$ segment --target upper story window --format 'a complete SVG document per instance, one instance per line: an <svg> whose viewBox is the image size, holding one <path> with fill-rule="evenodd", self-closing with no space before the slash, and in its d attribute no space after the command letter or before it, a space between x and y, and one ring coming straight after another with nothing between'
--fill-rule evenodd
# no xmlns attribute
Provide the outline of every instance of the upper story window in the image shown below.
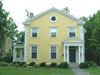
<svg viewBox="0 0 100 75"><path fill-rule="evenodd" d="M53 59L57 59L57 46L56 45L52 45L50 46L51 54L50 53L51 57L49 58Z"/></svg>
<svg viewBox="0 0 100 75"><path fill-rule="evenodd" d="M37 59L37 52L38 46L36 45L32 45L31 48L31 58Z"/></svg>
<svg viewBox="0 0 100 75"><path fill-rule="evenodd" d="M56 22L57 21L57 17L55 16L51 16L50 19L51 22Z"/></svg>
<svg viewBox="0 0 100 75"><path fill-rule="evenodd" d="M50 29L50 36L53 37L57 37L57 28L53 27L51 28Z"/></svg>
<svg viewBox="0 0 100 75"><path fill-rule="evenodd" d="M32 30L32 34L31 32L32 37L38 37L38 28L37 27L33 27Z"/></svg>
<svg viewBox="0 0 100 75"><path fill-rule="evenodd" d="M76 27L69 27L68 31L69 33L69 37L76 37L76 33L77 33Z"/></svg>

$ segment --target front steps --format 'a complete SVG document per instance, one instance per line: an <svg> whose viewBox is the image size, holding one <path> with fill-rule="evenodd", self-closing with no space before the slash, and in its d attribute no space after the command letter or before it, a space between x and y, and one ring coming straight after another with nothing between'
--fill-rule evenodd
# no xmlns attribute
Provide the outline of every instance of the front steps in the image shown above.
<svg viewBox="0 0 100 75"><path fill-rule="evenodd" d="M69 67L72 68L78 68L79 66L79 64L77 63L69 63Z"/></svg>

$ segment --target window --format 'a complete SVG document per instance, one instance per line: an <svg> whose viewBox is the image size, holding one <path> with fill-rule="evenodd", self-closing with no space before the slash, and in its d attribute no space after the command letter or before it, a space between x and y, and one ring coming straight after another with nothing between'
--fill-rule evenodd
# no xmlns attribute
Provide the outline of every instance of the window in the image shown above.
<svg viewBox="0 0 100 75"><path fill-rule="evenodd" d="M53 37L57 37L57 28L51 28L50 31L50 36Z"/></svg>
<svg viewBox="0 0 100 75"><path fill-rule="evenodd" d="M37 37L38 35L38 29L39 28L35 27L33 28L32 29L32 37Z"/></svg>
<svg viewBox="0 0 100 75"><path fill-rule="evenodd" d="M51 51L51 59L56 59L57 57L57 46L54 45L50 46L51 48L50 47Z"/></svg>
<svg viewBox="0 0 100 75"><path fill-rule="evenodd" d="M76 37L76 27L69 27L69 37Z"/></svg>
<svg viewBox="0 0 100 75"><path fill-rule="evenodd" d="M31 46L31 58L37 59L37 47L38 49L37 45L33 45L35 46Z"/></svg>
<svg viewBox="0 0 100 75"><path fill-rule="evenodd" d="M55 16L51 16L50 19L51 22L56 22L57 21L57 17Z"/></svg>

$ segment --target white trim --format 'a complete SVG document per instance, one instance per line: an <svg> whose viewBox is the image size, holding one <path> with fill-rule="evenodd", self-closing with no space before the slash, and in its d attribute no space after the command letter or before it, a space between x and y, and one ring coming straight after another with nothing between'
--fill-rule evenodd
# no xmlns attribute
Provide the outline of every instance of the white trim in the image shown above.
<svg viewBox="0 0 100 75"><path fill-rule="evenodd" d="M84 40L84 30L83 26L79 26L80 30L80 39L83 40Z"/></svg>
<svg viewBox="0 0 100 75"><path fill-rule="evenodd" d="M54 23L58 20L57 16L54 15L50 17L50 21ZM52 21L51 18L54 17L57 19L54 21Z"/></svg>
<svg viewBox="0 0 100 75"><path fill-rule="evenodd" d="M64 46L64 63L66 60L65 61L66 52L66 46Z"/></svg>
<svg viewBox="0 0 100 75"><path fill-rule="evenodd" d="M38 59L38 45L36 44L32 44L30 47L30 59ZM36 46L37 48L37 58L32 58L32 46Z"/></svg>
<svg viewBox="0 0 100 75"><path fill-rule="evenodd" d="M30 19L25 21L25 22L22 23L25 25L30 24L30 22L31 22L42 16L43 16L50 12L55 11L59 13L72 19L76 21L77 21L78 24L83 25L85 24L85 22L75 17L74 16L67 13L67 14L64 12L63 12L60 10L53 7L54 8L51 8L37 15Z"/></svg>
<svg viewBox="0 0 100 75"><path fill-rule="evenodd" d="M80 64L80 46L78 46L79 52L78 56L79 54L79 59L78 62L79 60L78 64Z"/></svg>
<svg viewBox="0 0 100 75"><path fill-rule="evenodd" d="M57 38L58 36L58 27L50 27L50 38ZM51 37L51 29L54 28L56 29L56 37Z"/></svg>
<svg viewBox="0 0 100 75"><path fill-rule="evenodd" d="M58 45L56 44L50 44L50 59L53 60L57 60L58 58ZM51 58L51 46L56 46L56 58L54 59Z"/></svg>
<svg viewBox="0 0 100 75"><path fill-rule="evenodd" d="M67 62L69 65L69 46L67 46Z"/></svg>
<svg viewBox="0 0 100 75"><path fill-rule="evenodd" d="M39 28L37 27L31 27L31 37L34 38L38 38L39 34ZM35 28L37 29L37 37L32 37L32 29Z"/></svg>

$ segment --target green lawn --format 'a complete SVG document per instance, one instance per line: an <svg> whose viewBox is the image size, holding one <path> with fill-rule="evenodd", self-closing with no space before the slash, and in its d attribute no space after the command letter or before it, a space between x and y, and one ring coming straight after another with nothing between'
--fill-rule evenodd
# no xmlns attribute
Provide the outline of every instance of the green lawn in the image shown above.
<svg viewBox="0 0 100 75"><path fill-rule="evenodd" d="M37 68L25 67L27 68L21 67L0 67L0 75L75 75L75 73L70 70L72 69L68 69L54 68Z"/></svg>
<svg viewBox="0 0 100 75"><path fill-rule="evenodd" d="M96 67L98 68L93 68L83 69L86 71L90 73L90 75L100 75L100 67Z"/></svg>

